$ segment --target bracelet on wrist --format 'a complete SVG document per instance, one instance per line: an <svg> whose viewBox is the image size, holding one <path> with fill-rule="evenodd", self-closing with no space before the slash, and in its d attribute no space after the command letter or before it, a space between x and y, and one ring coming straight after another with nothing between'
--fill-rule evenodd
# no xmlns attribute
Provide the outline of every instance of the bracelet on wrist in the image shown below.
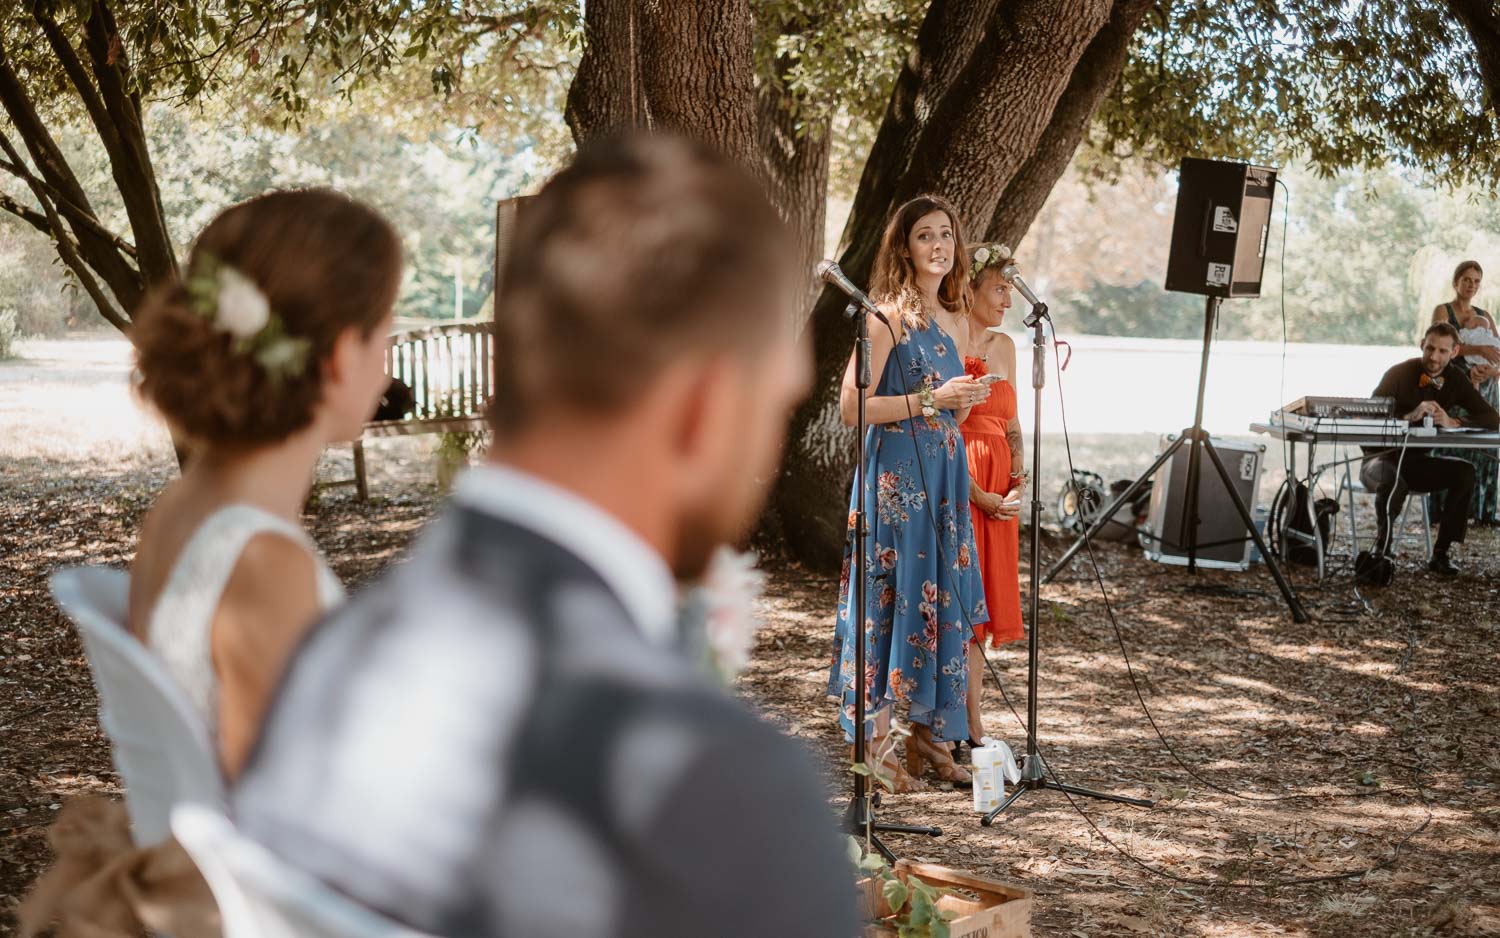
<svg viewBox="0 0 1500 938"><path fill-rule="evenodd" d="M935 417L937 412L934 393L929 379L918 391L918 396L923 416L928 418Z"/></svg>

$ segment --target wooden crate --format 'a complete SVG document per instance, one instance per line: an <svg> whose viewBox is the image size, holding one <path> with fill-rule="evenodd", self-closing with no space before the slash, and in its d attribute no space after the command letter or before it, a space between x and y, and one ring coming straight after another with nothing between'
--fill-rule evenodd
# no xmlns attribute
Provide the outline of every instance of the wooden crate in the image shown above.
<svg viewBox="0 0 1500 938"><path fill-rule="evenodd" d="M939 910L955 913L955 918L949 923L951 938L1029 938L1033 894L1029 889L934 864L915 863L901 859L893 870L902 881L913 875L929 885L947 893L938 902ZM895 914L881 897L879 879L866 879L859 882L866 920L887 918ZM875 922L866 925L863 938L895 938L898 932L892 927Z"/></svg>

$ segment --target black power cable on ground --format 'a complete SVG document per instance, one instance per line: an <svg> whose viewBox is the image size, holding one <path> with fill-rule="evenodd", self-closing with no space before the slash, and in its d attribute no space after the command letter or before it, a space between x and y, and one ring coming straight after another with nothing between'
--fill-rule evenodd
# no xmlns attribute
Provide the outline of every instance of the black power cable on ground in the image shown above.
<svg viewBox="0 0 1500 938"><path fill-rule="evenodd" d="M1181 876L1154 866L1131 853L1108 836L1070 793L1063 791L1063 796L1096 835L1129 862L1154 875L1180 884L1216 888L1258 889L1317 884L1356 879L1394 864L1408 842L1428 827L1432 818L1430 807L1424 822L1397 841L1387 859L1357 869L1312 877L1288 878L1240 883ZM1156 725L1137 683L1092 545L1088 545L1088 554L1095 581L1104 597L1109 618L1119 643L1136 696L1162 743L1181 767L1206 786L1249 801L1285 801L1299 798L1350 797L1346 795L1316 795L1260 797L1246 796L1203 779L1179 757ZM890 322L885 321L892 343L892 354L896 356L909 421L912 425L915 444L915 416L910 403L911 392L906 377L906 366L900 354L900 343ZM1053 326L1052 335L1064 439L1070 472L1074 469L1061 384L1061 370L1056 331ZM1026 723L1014 706L996 669L981 644L977 645L986 669L996 684L1007 707L1025 731ZM925 461L918 446L916 460L923 493L932 505L931 492L925 473ZM929 523L933 530L940 565L946 570L948 565L935 518L928 512ZM959 607L972 641L979 642L967 609L960 601ZM1038 745L1043 768L1054 783L1063 784ZM1419 773L1414 776L1414 783L1424 804L1428 803Z"/></svg>
<svg viewBox="0 0 1500 938"><path fill-rule="evenodd" d="M1247 883L1232 883L1184 877L1154 867L1131 854L1103 833L1084 809L1069 795L1068 802L1101 838L1124 857L1147 871L1183 884L1239 888L1261 888L1324 883L1359 878L1391 865L1396 861L1405 845L1429 826L1433 816L1423 784L1419 765L1413 776L1414 786L1427 811L1424 821L1398 841L1387 858L1370 866L1335 874ZM1204 778L1182 760L1157 724L1140 688L1092 544L1085 542L1094 580L1104 601L1107 616L1119 646L1134 693L1153 730L1173 760L1193 778L1210 788L1243 800L1255 802L1273 802L1331 797L1349 797L1345 795L1296 794L1283 796L1250 796L1216 784ZM1054 354L1062 429L1070 473L1074 471L1070 434L1068 430L1061 368ZM1058 342L1054 325L1053 330L1054 351ZM1056 779L1049 763L1046 771Z"/></svg>

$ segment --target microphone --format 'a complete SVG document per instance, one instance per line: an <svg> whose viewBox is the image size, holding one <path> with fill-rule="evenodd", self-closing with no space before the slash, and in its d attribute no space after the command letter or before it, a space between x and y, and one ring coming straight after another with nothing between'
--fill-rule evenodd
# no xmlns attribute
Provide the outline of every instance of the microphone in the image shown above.
<svg viewBox="0 0 1500 938"><path fill-rule="evenodd" d="M836 262L825 258L816 265L815 271L819 279L834 286L844 293L883 323L890 324L886 317L866 294L856 286L843 273Z"/></svg>
<svg viewBox="0 0 1500 938"><path fill-rule="evenodd" d="M1044 305L1021 277L1018 267L1013 259L1006 262L1001 269L1001 274L1016 287L1031 306Z"/></svg>

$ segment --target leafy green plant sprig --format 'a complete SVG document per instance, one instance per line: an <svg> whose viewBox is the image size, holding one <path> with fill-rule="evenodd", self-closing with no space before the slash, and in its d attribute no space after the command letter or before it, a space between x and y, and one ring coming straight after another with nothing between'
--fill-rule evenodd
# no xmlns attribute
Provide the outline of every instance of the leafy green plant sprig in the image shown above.
<svg viewBox="0 0 1500 938"><path fill-rule="evenodd" d="M895 928L899 938L949 938L953 913L938 908L938 902L945 893L911 874L903 881L881 855L874 852L864 853L858 838L849 837L850 858L860 872L878 882L880 896L895 914L885 922Z"/></svg>

